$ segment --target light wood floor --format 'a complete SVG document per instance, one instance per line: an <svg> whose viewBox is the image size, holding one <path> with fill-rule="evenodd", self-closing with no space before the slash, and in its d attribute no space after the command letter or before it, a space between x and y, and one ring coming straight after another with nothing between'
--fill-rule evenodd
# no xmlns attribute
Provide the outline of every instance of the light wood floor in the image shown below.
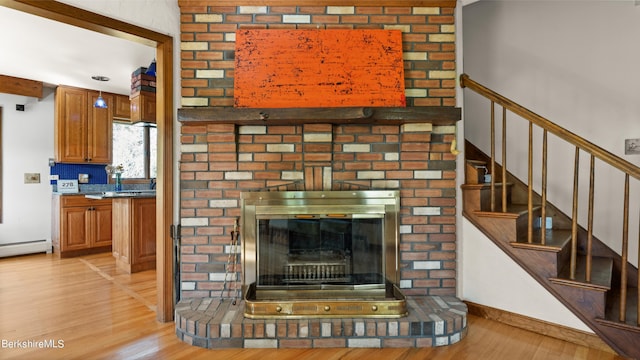
<svg viewBox="0 0 640 360"><path fill-rule="evenodd" d="M209 350L191 346L177 340L173 323L158 323L155 319L155 271L147 271L131 275L116 271L110 253L69 259L58 259L53 255L38 254L11 258L0 259L0 359L207 359L242 360L254 359L269 360L283 360L314 359L321 360L364 359L512 359L622 359L609 353L576 345L470 315L468 335L460 342L448 347L409 349L253 349ZM6 348L16 342L58 342L63 341L64 348Z"/></svg>

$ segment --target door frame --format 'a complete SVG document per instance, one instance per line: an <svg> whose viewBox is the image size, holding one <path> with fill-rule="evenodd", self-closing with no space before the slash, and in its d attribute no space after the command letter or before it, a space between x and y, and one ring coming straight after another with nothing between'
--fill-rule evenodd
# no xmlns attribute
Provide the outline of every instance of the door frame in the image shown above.
<svg viewBox="0 0 640 360"><path fill-rule="evenodd" d="M171 230L174 209L173 190L174 179L173 164L173 123L174 117L173 94L173 37L69 5L52 0L0 0L0 5L60 22L139 43L156 48L156 72L157 76L156 101L156 114L158 134L158 168L156 194L156 266L157 300L156 319L161 322L169 322L173 320L174 308L174 255L173 240Z"/></svg>

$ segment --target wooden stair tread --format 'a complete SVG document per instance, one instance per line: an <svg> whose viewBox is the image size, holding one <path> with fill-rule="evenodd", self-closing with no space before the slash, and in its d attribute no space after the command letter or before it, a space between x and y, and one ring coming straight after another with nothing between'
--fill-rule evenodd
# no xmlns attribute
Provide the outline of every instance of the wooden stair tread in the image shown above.
<svg viewBox="0 0 640 360"><path fill-rule="evenodd" d="M511 218L516 219L528 213L528 206L525 204L508 204L506 213L501 211L502 210L497 210L502 207L498 204L496 204L496 211L476 211L473 213L480 217L506 218ZM532 211L535 211L541 207L539 206L534 206Z"/></svg>
<svg viewBox="0 0 640 360"><path fill-rule="evenodd" d="M489 183L469 184L464 184L460 185L463 190L477 190L490 189L491 184ZM502 187L502 183L495 183L496 188L500 188ZM514 183L506 183L507 188L508 187L512 187Z"/></svg>
<svg viewBox="0 0 640 360"><path fill-rule="evenodd" d="M592 277L591 282L586 282L586 257L579 255L576 260L576 266L575 279L570 279L570 268L569 264L562 269L558 277L548 279L553 283L585 288L602 291L607 291L611 289L613 270L613 259L604 257L592 257Z"/></svg>
<svg viewBox="0 0 640 360"><path fill-rule="evenodd" d="M608 326L633 332L640 333L640 327L637 326L632 323L631 323L628 318L627 321L623 323L618 321L608 320L606 319L596 318L595 321L602 325Z"/></svg>
<svg viewBox="0 0 640 360"><path fill-rule="evenodd" d="M528 248L537 250L558 252L564 249L571 241L571 230L559 229L547 229L545 233L545 244L541 244L542 233L541 229L533 229L532 243L528 243L528 237L527 232L520 232L516 241L511 243L512 247L523 248Z"/></svg>

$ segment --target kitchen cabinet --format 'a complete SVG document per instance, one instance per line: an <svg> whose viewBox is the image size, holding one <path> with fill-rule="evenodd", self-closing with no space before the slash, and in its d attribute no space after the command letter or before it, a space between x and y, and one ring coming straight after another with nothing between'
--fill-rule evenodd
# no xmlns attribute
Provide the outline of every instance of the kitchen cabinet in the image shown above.
<svg viewBox="0 0 640 360"><path fill-rule="evenodd" d="M148 92L140 92L131 98L131 122L143 122L156 123L156 94Z"/></svg>
<svg viewBox="0 0 640 360"><path fill-rule="evenodd" d="M93 104L99 95L99 92L95 91L65 86L59 86L56 90L54 137L54 145L55 161L65 163L84 163L107 164L112 163L112 130L114 99L112 94L105 93L101 94L108 106L106 109L93 107Z"/></svg>
<svg viewBox="0 0 640 360"><path fill-rule="evenodd" d="M62 258L101 252L109 252L112 248L112 208L111 199L92 200L86 198L82 195L61 195L55 194L53 198L52 225L52 240L55 252Z"/></svg>
<svg viewBox="0 0 640 360"><path fill-rule="evenodd" d="M113 118L122 121L130 121L131 117L131 102L128 96L122 95L118 95L114 95L114 109Z"/></svg>
<svg viewBox="0 0 640 360"><path fill-rule="evenodd" d="M128 273L132 273L155 268L156 262L156 197L119 197L113 199L113 233L114 239L112 252L116 262L116 267Z"/></svg>

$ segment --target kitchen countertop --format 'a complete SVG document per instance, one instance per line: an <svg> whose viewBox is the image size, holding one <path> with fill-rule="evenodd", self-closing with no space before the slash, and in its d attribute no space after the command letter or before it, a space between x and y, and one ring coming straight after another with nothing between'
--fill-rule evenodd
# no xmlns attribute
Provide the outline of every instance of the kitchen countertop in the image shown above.
<svg viewBox="0 0 640 360"><path fill-rule="evenodd" d="M85 197L91 199L96 199L121 198L151 198L156 197L156 190L125 190L123 191L107 191L99 193L85 194Z"/></svg>

